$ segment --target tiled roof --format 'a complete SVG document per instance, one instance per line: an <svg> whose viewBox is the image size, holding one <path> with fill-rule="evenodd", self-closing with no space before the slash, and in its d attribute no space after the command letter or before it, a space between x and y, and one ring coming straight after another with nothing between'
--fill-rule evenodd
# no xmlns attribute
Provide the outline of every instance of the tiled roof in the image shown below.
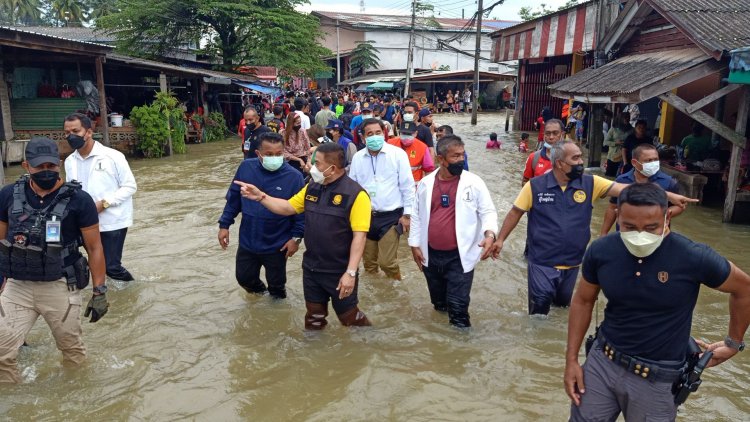
<svg viewBox="0 0 750 422"><path fill-rule="evenodd" d="M7 27L9 26L0 26L0 29L7 30L23 34L24 33L28 34L41 35L46 37L75 42L92 45L100 47L112 47L103 43L99 37L93 35L93 29L87 28L71 28L41 27L19 26ZM81 35L88 32L88 36Z"/></svg>

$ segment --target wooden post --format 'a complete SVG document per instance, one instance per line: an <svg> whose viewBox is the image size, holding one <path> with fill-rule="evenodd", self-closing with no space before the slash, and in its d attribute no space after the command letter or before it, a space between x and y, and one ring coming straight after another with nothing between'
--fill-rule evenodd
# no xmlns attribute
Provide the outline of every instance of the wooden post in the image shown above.
<svg viewBox="0 0 750 422"><path fill-rule="evenodd" d="M102 127L103 143L106 147L110 145L109 134L108 115L107 116L106 96L103 72L103 56L97 56L95 62L97 84L97 88L99 93L100 121L101 127Z"/></svg>
<svg viewBox="0 0 750 422"><path fill-rule="evenodd" d="M166 76L164 73L160 73L159 77L160 89L161 92L167 92L168 90L168 88Z"/></svg>
<svg viewBox="0 0 750 422"><path fill-rule="evenodd" d="M733 143L729 167L728 184L728 188L724 207L723 222L728 223L732 222L736 202L739 179L739 171L740 159L743 151L744 150ZM750 94L746 85L742 90L740 102L738 108L735 130L738 134L745 136L750 106Z"/></svg>
<svg viewBox="0 0 750 422"><path fill-rule="evenodd" d="M597 167L601 166L601 161L603 141L604 136L603 132L604 106L603 104L591 104L589 111L589 117L590 121L588 135L587 139L589 148L588 167Z"/></svg>
<svg viewBox="0 0 750 422"><path fill-rule="evenodd" d="M168 135L168 156L173 155L173 146L171 134L171 125L169 120L169 116L167 113L166 117L167 121ZM159 77L160 85L160 91L165 93L168 92L168 88L166 75L164 73L160 73Z"/></svg>

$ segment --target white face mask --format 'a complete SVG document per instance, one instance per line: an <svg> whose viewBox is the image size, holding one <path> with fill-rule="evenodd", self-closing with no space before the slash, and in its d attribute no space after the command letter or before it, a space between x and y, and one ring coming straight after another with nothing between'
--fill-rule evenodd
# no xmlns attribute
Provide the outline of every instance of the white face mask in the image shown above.
<svg viewBox="0 0 750 422"><path fill-rule="evenodd" d="M407 113L403 115L403 120L406 122L413 122L414 120L414 114L412 113Z"/></svg>
<svg viewBox="0 0 750 422"><path fill-rule="evenodd" d="M657 235L644 231L643 232L635 231L620 232L620 236L627 250L633 255L639 258L644 258L651 255L658 249L662 242L666 233L667 227L665 213L663 231L661 235Z"/></svg>
<svg viewBox="0 0 750 422"><path fill-rule="evenodd" d="M647 177L651 177L658 173L660 169L660 161L653 161L655 162L642 163L638 162L642 165L642 170L640 171L643 175Z"/></svg>
<svg viewBox="0 0 750 422"><path fill-rule="evenodd" d="M316 166L312 166L310 172L311 177L314 182L320 184L324 183L323 182L328 177L324 176L324 172L328 170L328 168L325 170L321 172Z"/></svg>

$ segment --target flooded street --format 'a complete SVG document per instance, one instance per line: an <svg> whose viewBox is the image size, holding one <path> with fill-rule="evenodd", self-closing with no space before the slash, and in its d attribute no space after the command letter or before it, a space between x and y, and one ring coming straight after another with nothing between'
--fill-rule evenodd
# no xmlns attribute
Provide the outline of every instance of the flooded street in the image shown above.
<svg viewBox="0 0 750 422"><path fill-rule="evenodd" d="M0 417L5 420L108 420L315 421L344 420L548 421L567 420L569 404L562 382L568 310L554 309L546 321L527 317L526 264L522 257L525 240L525 217L507 242L500 260L481 263L476 269L470 309L473 327L468 333L449 327L446 315L433 311L423 275L418 272L403 238L400 251L403 282L363 275L360 286L360 306L374 324L372 328L346 329L332 315L324 332L303 331L304 303L301 280L301 251L289 261L288 299L281 301L246 294L234 280L234 263L239 222L230 228L230 248L223 252L217 242L218 219L224 206L224 196L241 158L239 140L189 146L187 155L157 160L130 160L139 187L135 199L135 223L128 233L123 262L137 280L118 289L110 280L110 312L97 324L83 323L88 360L80 369L65 368L44 320L38 321L18 359L26 383L15 387L0 387ZM435 124L449 124L467 142L470 169L483 178L492 192L501 222L518 193L525 154L516 151L518 134L503 133L504 114L485 114L476 128L469 125L469 116L434 115ZM747 420L750 416L750 399L745 391L750 368L749 351L704 374L704 384L679 412L682 420L711 421ZM710 245L746 270L750 270L750 226L721 225L721 210L693 206L673 221L673 230ZM693 322L693 335L713 341L724 339L728 323L728 296L703 287ZM484 145L490 131L499 132L504 150L485 152ZM598 234L606 201L599 201L591 227ZM8 169L8 183L21 173L20 166Z"/></svg>

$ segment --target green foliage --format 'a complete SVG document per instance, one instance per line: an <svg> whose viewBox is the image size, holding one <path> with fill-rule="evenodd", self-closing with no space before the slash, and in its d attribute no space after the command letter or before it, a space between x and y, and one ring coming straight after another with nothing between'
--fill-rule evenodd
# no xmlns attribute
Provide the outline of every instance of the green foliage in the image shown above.
<svg viewBox="0 0 750 422"><path fill-rule="evenodd" d="M49 11L50 17L60 25L67 26L83 26L83 23L88 20L88 6L85 2L77 0L52 0Z"/></svg>
<svg viewBox="0 0 750 422"><path fill-rule="evenodd" d="M171 134L173 153L186 153L185 138L187 130L184 120L184 115L178 101L172 93L166 93L158 92L155 96L155 100L151 105L137 106L131 110L130 117L135 127L138 138L137 148L147 158L155 158L163 156L167 150L170 136Z"/></svg>
<svg viewBox="0 0 750 422"><path fill-rule="evenodd" d="M199 116L193 116L203 123L203 142L209 142L223 140L228 131L223 113L218 112L211 112L207 117Z"/></svg>
<svg viewBox="0 0 750 422"><path fill-rule="evenodd" d="M450 65L440 65L437 70L440 71L450 71Z"/></svg>
<svg viewBox="0 0 750 422"><path fill-rule="evenodd" d="M221 58L223 70L233 70L242 65L265 65L278 67L292 76L312 76L315 72L327 69L321 58L332 53L317 43L323 37L317 18L295 11L294 7L306 2L303 0L115 0L115 11L96 20L96 26L115 35L118 40L117 47L126 53L147 57L162 56L176 47L206 39L205 54Z"/></svg>
<svg viewBox="0 0 750 422"><path fill-rule="evenodd" d="M372 68L377 69L379 65L378 53L381 53L374 45L375 41L355 41L356 46L352 52L350 62L351 71L355 74L358 73L364 75L367 68Z"/></svg>
<svg viewBox="0 0 750 422"><path fill-rule="evenodd" d="M522 7L519 11L519 15L523 21L530 21L557 11L565 9L576 5L581 2L578 0L569 0L557 9L548 8L546 3L541 3L536 7L529 7L531 6Z"/></svg>
<svg viewBox="0 0 750 422"><path fill-rule="evenodd" d="M0 0L0 24L9 25L16 25L21 24L28 25L37 24L41 21L42 11L42 4L40 0Z"/></svg>

